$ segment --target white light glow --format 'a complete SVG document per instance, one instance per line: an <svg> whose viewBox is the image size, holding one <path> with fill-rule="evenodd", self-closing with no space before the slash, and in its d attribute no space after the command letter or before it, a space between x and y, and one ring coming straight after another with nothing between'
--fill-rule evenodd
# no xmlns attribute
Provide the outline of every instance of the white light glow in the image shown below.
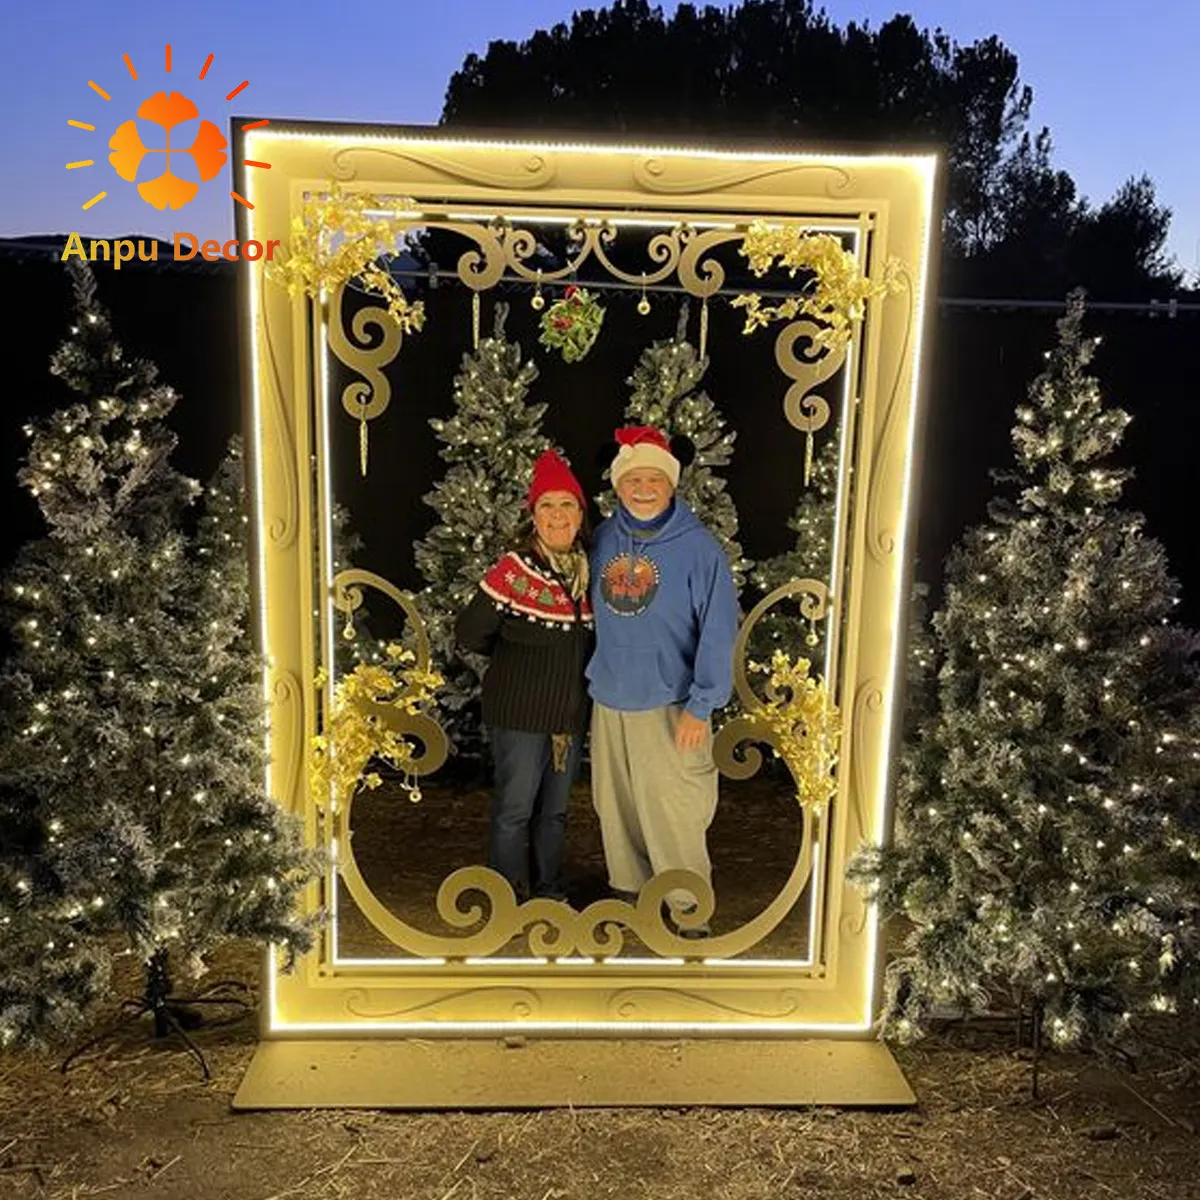
<svg viewBox="0 0 1200 1200"><path fill-rule="evenodd" d="M321 357L317 374L320 390L315 407L316 433L322 470L318 510L320 528L318 596L315 604L321 614L319 634L321 665L325 667L323 710L327 719L333 712L333 701L336 683L336 664L333 649L335 624L332 581L332 516L331 449L329 435L329 360L325 319L327 296L322 288L314 317L314 335L312 353ZM340 877L337 840L335 836L331 841L330 879L332 955L336 966L340 939L339 908ZM338 810L332 771L329 786L329 819L333 821Z"/></svg>
<svg viewBox="0 0 1200 1200"><path fill-rule="evenodd" d="M636 227L656 229L663 229L677 222L661 219L656 220L613 216L592 216L582 219L576 216L547 215L534 211L522 213L510 208L504 214L510 218L516 217L532 224L558 225L563 226L581 225L592 228L599 228L604 225L619 227ZM449 212L444 215L449 219L487 223L496 220L500 213L479 213ZM706 229L735 231L738 227L736 223L695 220L688 220L687 224L698 229Z"/></svg>
<svg viewBox="0 0 1200 1200"><path fill-rule="evenodd" d="M339 852L337 836L330 838L330 882L329 886L330 904L330 921L332 956L336 966L338 959L339 927L338 923L340 887Z"/></svg>
<svg viewBox="0 0 1200 1200"><path fill-rule="evenodd" d="M630 1034L706 1033L716 1036L740 1036L747 1033L775 1034L781 1036L799 1033L858 1034L869 1032L869 1023L807 1022L689 1022L531 1021L494 1022L472 1021L419 1021L279 1022L272 1008L271 1033L366 1032L401 1032L411 1034L441 1034L451 1037L461 1033L504 1034L531 1032L564 1033L597 1031Z"/></svg>
<svg viewBox="0 0 1200 1200"><path fill-rule="evenodd" d="M335 954L333 961L335 966L398 967L403 968L414 967L433 967L446 965L449 960L442 958L342 958Z"/></svg>
<svg viewBox="0 0 1200 1200"><path fill-rule="evenodd" d="M389 218L397 220L426 220L431 215L427 212L403 209L369 209L364 210L366 215L375 219L384 218Z"/></svg>
<svg viewBox="0 0 1200 1200"><path fill-rule="evenodd" d="M915 439L919 423L918 405L921 385L921 360L924 349L924 329L933 215L933 198L937 159L926 156L913 163L922 167L925 206L920 241L919 263L920 277L915 283L912 300L916 318L913 351L908 430L902 491L900 528L895 560L898 576L895 582L896 595L893 616L892 651L887 684L889 703L883 743L878 761L885 766L879 771L879 786L875 808L873 832L878 835L885 826L890 791L891 753L896 721L896 691L899 669L904 615L908 599L903 585L907 576L906 557L911 528L910 510L912 497ZM869 1027L873 1019L879 970L878 957L879 920L877 906L869 902L867 913L868 945L864 1020Z"/></svg>
<svg viewBox="0 0 1200 1200"><path fill-rule="evenodd" d="M602 145L572 142L524 141L437 137L423 138L392 132L373 133L366 129L344 128L329 133L299 130L288 130L273 124L268 132L251 132L246 140L247 154L255 141L297 141L322 142L341 149L350 135L358 143L378 143L439 149L491 149L525 151L552 151L611 156L622 154L645 154L676 158L711 159L720 161L793 163L799 166L818 164L851 167L878 167L903 166L921 170L929 183L936 161L928 154L865 154L861 155L816 153L807 155L795 150L747 152L634 144L622 145Z"/></svg>
<svg viewBox="0 0 1200 1200"><path fill-rule="evenodd" d="M906 598L903 593L914 487L913 449L916 435L933 219L932 204L937 161L929 155L801 155L794 152L703 151L690 148L429 138L353 131L355 142L441 149L464 148L567 152L594 155L638 154L670 158L876 168L903 166L920 174L925 202L912 300L915 311L909 426L894 565L895 607L887 687L888 708L879 755L878 789L869 836L878 838L888 816L892 743L896 735L896 695ZM269 1030L286 1034L371 1032L445 1035L526 1032L566 1033L766 1035L825 1034L862 1035L872 1028L876 998L880 931L876 907L867 905L866 981L846 981L848 999L861 992L866 1004L859 1022L611 1021L283 1021L280 1014L275 947L268 954L266 997ZM596 968L606 978L628 968L710 968L725 981L744 972L811 968L814 962L824 889L820 839L814 834L810 880L808 954L802 959L702 958L472 957L459 962L442 957L340 957L338 840L331 839L330 911L334 967L469 969L484 987L487 971L527 969L548 979L547 966ZM325 706L330 713L336 681L334 655L338 616L332 586L331 376L323 305L316 305L313 354L321 357L312 375L318 387L315 440L321 456L319 530L321 656L326 667ZM268 704L265 788L272 789L270 702L271 665L265 654L269 636L264 486L262 328L265 316L252 271L243 271L243 282L249 289L252 465L255 492L257 619L264 655L263 692ZM348 130L326 133L281 130L277 127L245 137L247 157L264 157L270 139L344 146ZM597 216L584 223L663 229L680 220L695 228L734 231L746 222ZM849 532L842 529L842 515L850 494L847 476L853 438L845 437L839 452L839 489L833 541L834 562L840 562ZM841 402L843 430L848 430L854 409L862 339L855 339L845 365ZM799 222L812 231L853 236L853 252L857 258L866 248L860 229L827 216L822 223ZM393 211L389 214L405 220L492 220L496 215L455 211L440 212ZM530 223L571 226L578 217L545 215L534 210L519 216ZM248 236L255 236L264 219L257 208L248 213ZM832 615L825 631L826 663L830 662L835 634ZM830 604L840 603L841 578L836 574ZM254 182L247 176L245 195L254 204ZM519 209L507 207L504 215L517 216Z"/></svg>
<svg viewBox="0 0 1200 1200"><path fill-rule="evenodd" d="M248 265L241 272L250 320L250 422L248 454L253 482L255 531L255 560L253 568L256 585L256 613L259 649L262 659L262 692L264 704L264 794L279 802L273 793L270 669L267 608L267 578L265 556L266 525L264 506L264 468L263 461L261 395L263 373L259 347L263 321L255 279L261 279L261 272ZM267 962L266 980L268 1023L273 1027L276 1010L277 947L269 943L266 949ZM247 199L251 206L248 218L248 241L257 237L253 173L248 173L244 181Z"/></svg>

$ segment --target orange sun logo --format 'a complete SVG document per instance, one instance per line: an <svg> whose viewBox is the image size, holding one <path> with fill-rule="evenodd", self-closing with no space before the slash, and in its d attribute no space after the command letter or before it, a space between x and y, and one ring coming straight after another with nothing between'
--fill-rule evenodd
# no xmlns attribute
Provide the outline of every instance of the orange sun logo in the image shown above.
<svg viewBox="0 0 1200 1200"><path fill-rule="evenodd" d="M171 131L182 123L199 117L199 109L189 98L176 91L160 91L146 99L138 108L136 117L162 128L164 141L161 146L145 146L134 119L123 122L109 140L109 160L121 179L134 183L144 159L149 155L163 155L163 169L157 176L136 184L141 198L157 209L179 210L197 196L200 184L182 178L171 170L172 156L191 156L203 183L215 178L228 160L226 140L216 125L201 119L197 133L190 146L172 146ZM81 205L86 211L108 195L107 191L101 191ZM67 170L95 166L94 159L66 163ZM133 80L138 80L138 73L127 53L123 61ZM90 79L88 85L107 102L112 96ZM69 126L95 132L96 125L70 120ZM224 98L229 102L250 84L245 80ZM165 51L165 71L172 72L172 52L169 43ZM204 81L214 59L210 53L198 77ZM249 208L254 206L232 189L229 194L237 202ZM244 160L244 166L269 169L270 163ZM243 131L268 125L267 119L241 126Z"/></svg>

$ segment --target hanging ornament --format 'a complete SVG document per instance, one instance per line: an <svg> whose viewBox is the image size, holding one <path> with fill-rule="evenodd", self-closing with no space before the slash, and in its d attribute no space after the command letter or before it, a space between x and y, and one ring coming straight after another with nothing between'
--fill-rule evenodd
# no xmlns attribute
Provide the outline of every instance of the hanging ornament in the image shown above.
<svg viewBox="0 0 1200 1200"><path fill-rule="evenodd" d="M364 397L360 399L359 442L360 471L362 478L366 477L368 469L368 423L366 414L368 405L368 399Z"/></svg>
<svg viewBox="0 0 1200 1200"><path fill-rule="evenodd" d="M545 303L545 299L542 293L542 273L540 268L537 273L537 282L535 292L530 302L533 310L540 312L544 307Z"/></svg>
<svg viewBox="0 0 1200 1200"><path fill-rule="evenodd" d="M474 291L472 297L472 325L473 347L476 351L479 349L480 337L481 309L481 299L479 291Z"/></svg>
<svg viewBox="0 0 1200 1200"><path fill-rule="evenodd" d="M806 442L804 468L804 486L807 488L810 484L813 464L814 450L814 434L811 428L806 431Z"/></svg>
<svg viewBox="0 0 1200 1200"><path fill-rule="evenodd" d="M809 630L805 640L808 646L813 647L818 644L819 638L816 629L815 622L809 619Z"/></svg>
<svg viewBox="0 0 1200 1200"><path fill-rule="evenodd" d="M403 791L407 793L409 801L413 803L418 803L422 798L422 793L417 782L417 776L410 771L404 770L400 785Z"/></svg>
<svg viewBox="0 0 1200 1200"><path fill-rule="evenodd" d="M644 316L648 315L651 310L651 305L646 293L646 282L645 271L642 274L642 288L641 297L637 306L637 310L640 315Z"/></svg>
<svg viewBox="0 0 1200 1200"><path fill-rule="evenodd" d="M342 631L342 636L345 641L350 642L356 640L356 629L354 623L352 614L348 613L346 623Z"/></svg>
<svg viewBox="0 0 1200 1200"><path fill-rule="evenodd" d="M706 349L708 329L708 297L704 296L702 303L700 320L699 351L699 357L703 360L706 356Z"/></svg>
<svg viewBox="0 0 1200 1200"><path fill-rule="evenodd" d="M572 285L567 287L562 299L554 303L542 315L539 342L548 348L558 349L567 363L581 361L594 345L603 323L605 311L594 296L585 289Z"/></svg>

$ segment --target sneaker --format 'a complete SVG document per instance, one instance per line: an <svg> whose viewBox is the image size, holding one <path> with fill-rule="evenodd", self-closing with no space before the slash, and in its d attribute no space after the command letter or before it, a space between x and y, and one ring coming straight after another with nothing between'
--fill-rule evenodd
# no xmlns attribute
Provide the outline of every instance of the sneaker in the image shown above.
<svg viewBox="0 0 1200 1200"><path fill-rule="evenodd" d="M672 922L675 926L678 936L687 940L699 940L711 936L711 926L706 922L698 926L681 927L676 913L672 912L671 916ZM688 915L696 911L695 905L678 910L678 916Z"/></svg>

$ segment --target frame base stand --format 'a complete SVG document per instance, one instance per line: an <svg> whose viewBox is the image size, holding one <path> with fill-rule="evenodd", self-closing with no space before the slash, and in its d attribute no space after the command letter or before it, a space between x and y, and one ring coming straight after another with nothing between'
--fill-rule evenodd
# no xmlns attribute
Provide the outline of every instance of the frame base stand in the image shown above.
<svg viewBox="0 0 1200 1200"><path fill-rule="evenodd" d="M607 1040L510 1038L493 1040L272 1040L261 1043L232 1104L236 1110L331 1108L416 1109L521 1109L550 1107L681 1106L793 1106L904 1107L916 1104L915 1096L887 1048L877 1041L803 1040Z"/></svg>

